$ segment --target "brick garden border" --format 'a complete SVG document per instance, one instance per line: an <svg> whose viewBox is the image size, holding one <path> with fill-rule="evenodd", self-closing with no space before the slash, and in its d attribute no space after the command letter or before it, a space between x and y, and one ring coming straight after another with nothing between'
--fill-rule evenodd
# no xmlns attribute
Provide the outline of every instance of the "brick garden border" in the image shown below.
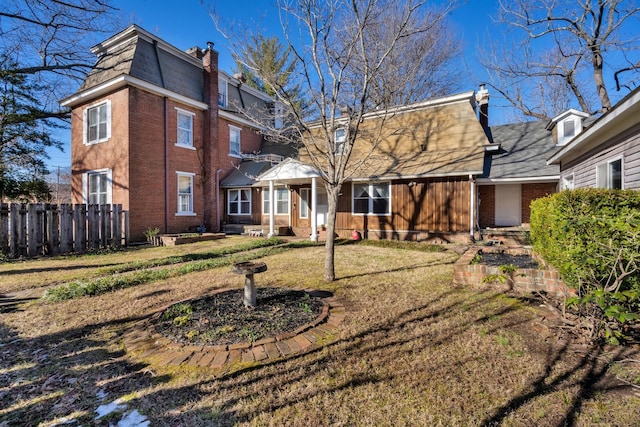
<svg viewBox="0 0 640 427"><path fill-rule="evenodd" d="M339 325L343 322L346 313L344 306L333 297L322 298L324 306L322 312L315 320L300 327L293 331L275 336L262 339L252 343L247 342L225 345L191 345L173 342L156 330L152 321L170 306L162 308L147 318L138 322L121 337L126 352L137 358L149 361L151 365L166 366L180 366L218 369L239 367L241 363L249 365L263 365L271 362L307 352L321 346L334 339ZM220 289L215 293L222 292L230 289ZM304 292L313 292L311 289Z"/></svg>
<svg viewBox="0 0 640 427"><path fill-rule="evenodd" d="M505 253L513 255L530 255L537 261L540 267L536 269L530 268L521 268L516 270L512 277L513 281L513 289L509 286L500 284L501 287L507 287L516 292L523 293L533 293L543 291L554 297L564 297L572 294L571 290L564 283L556 270L549 266L534 253L531 249L526 247L478 246L472 246L459 259L454 266L454 272L453 285L480 287L494 286L483 282L483 278L490 275L500 274L499 267L482 264L471 264L472 259L481 251L485 253Z"/></svg>

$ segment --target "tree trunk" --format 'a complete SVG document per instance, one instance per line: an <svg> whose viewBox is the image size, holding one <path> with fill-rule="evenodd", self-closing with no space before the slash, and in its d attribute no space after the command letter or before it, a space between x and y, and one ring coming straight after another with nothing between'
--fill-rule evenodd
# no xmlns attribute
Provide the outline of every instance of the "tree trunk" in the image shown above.
<svg viewBox="0 0 640 427"><path fill-rule="evenodd" d="M592 61L594 76L594 80L596 85L597 93L601 102L601 111L604 113L611 109L611 103L603 76L603 60L601 50L597 47L592 47Z"/></svg>
<svg viewBox="0 0 640 427"><path fill-rule="evenodd" d="M327 230L325 248L325 257L324 280L326 282L331 282L335 280L335 231L337 207L340 190L341 185L333 186L327 185L328 210L327 217Z"/></svg>

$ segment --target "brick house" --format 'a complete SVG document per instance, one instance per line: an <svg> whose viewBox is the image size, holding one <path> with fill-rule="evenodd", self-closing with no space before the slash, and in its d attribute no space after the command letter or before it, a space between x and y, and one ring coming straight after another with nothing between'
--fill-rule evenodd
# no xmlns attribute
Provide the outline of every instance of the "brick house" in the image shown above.
<svg viewBox="0 0 640 427"><path fill-rule="evenodd" d="M264 140L258 127L243 112L267 113L277 124L277 102L245 84L241 76L232 76L218 69L218 53L210 46L204 50L196 47L184 52L134 24L93 48L99 60L77 92L60 103L72 109L72 203L119 203L128 211L131 241L143 240L145 230L156 227L163 233L179 233L205 226L208 231L245 232L247 227L259 227L270 234L285 232L317 239L326 221L327 199L322 183L322 173L310 167L304 156L297 157L292 148ZM557 190L558 166L545 164L549 153L556 146L551 131L538 122L488 127L488 93L483 87L478 93L471 91L395 108L385 125L389 135L371 161L349 172L351 179L343 188L337 214L336 233L347 238L355 228L365 237L410 240L468 240L480 237L478 231L488 227L527 225L530 200ZM362 129L375 125L379 111L366 114Z"/></svg>
<svg viewBox="0 0 640 427"><path fill-rule="evenodd" d="M268 96L244 84L241 80L218 70L218 54L210 45L207 49L193 48L184 52L137 26L132 25L91 49L98 58L96 64L76 93L62 100L61 104L72 109L72 203L120 203L128 212L131 241L143 240L145 230L157 227L163 233L175 233L193 230L202 225L209 231L219 231L224 208L223 194L220 190L220 181L242 162L243 153L259 152L262 139L257 128L243 116L235 106L240 104L246 108L265 109L273 102Z"/></svg>

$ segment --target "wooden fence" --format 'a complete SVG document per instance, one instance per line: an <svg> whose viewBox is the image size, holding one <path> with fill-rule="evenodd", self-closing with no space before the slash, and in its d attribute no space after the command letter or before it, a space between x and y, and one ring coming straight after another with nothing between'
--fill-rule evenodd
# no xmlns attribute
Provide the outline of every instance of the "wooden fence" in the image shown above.
<svg viewBox="0 0 640 427"><path fill-rule="evenodd" d="M128 211L122 211L122 205L47 204L43 203L22 204L16 203L1 203L0 208L0 252L11 258L61 254L73 252L79 253L103 248L127 246L128 242Z"/></svg>

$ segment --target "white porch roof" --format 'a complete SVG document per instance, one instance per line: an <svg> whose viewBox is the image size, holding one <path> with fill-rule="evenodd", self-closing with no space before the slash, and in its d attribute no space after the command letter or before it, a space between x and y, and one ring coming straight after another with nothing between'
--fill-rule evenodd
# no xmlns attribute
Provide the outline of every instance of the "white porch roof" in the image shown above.
<svg viewBox="0 0 640 427"><path fill-rule="evenodd" d="M286 160L261 174L257 177L258 185L271 181L282 184L297 184L308 183L313 178L319 178L322 176L316 169L309 165L301 162L292 158L287 158Z"/></svg>

